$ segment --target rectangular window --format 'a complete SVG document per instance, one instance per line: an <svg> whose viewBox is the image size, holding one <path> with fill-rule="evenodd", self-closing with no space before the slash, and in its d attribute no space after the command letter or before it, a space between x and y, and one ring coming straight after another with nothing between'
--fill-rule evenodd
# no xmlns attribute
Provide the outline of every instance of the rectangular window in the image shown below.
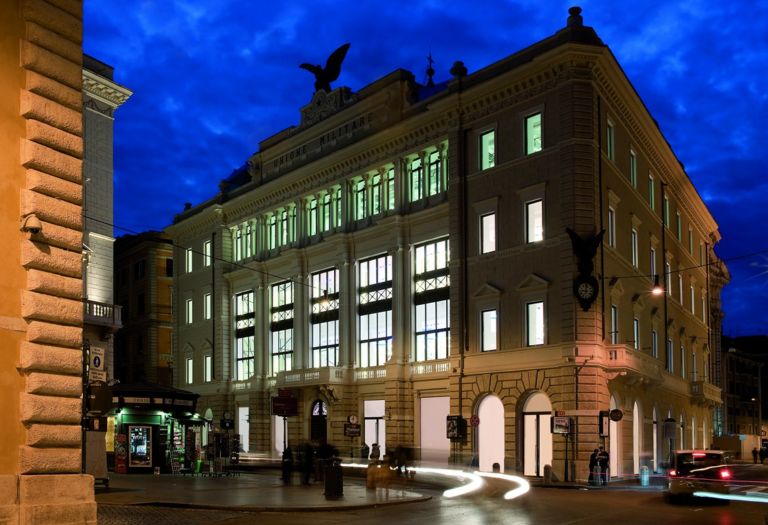
<svg viewBox="0 0 768 525"><path fill-rule="evenodd" d="M648 182L649 204L651 210L655 210L655 185L653 176L649 174Z"/></svg>
<svg viewBox="0 0 768 525"><path fill-rule="evenodd" d="M608 218L607 223L608 229L607 233L608 239L608 245L615 248L616 244L616 236L615 211L612 207L608 207Z"/></svg>
<svg viewBox="0 0 768 525"><path fill-rule="evenodd" d="M173 260L172 258L168 258L166 259L165 260L165 276L168 277L173 277L173 271L174 267Z"/></svg>
<svg viewBox="0 0 768 525"><path fill-rule="evenodd" d="M364 180L361 179L352 183L353 198L354 206L354 216L357 221L367 217L366 188L366 184Z"/></svg>
<svg viewBox="0 0 768 525"><path fill-rule="evenodd" d="M203 266L208 268L211 264L212 258L212 245L211 241L205 241L203 244Z"/></svg>
<svg viewBox="0 0 768 525"><path fill-rule="evenodd" d="M615 305L611 305L611 333L610 338L611 344L618 344L619 340L619 324L618 307Z"/></svg>
<svg viewBox="0 0 768 525"><path fill-rule="evenodd" d="M633 228L631 231L631 260L633 267L638 268L639 264L638 243L638 234L637 230Z"/></svg>
<svg viewBox="0 0 768 525"><path fill-rule="evenodd" d="M193 373L194 371L193 360L191 357L187 357L189 358L186 358L186 384L193 384Z"/></svg>
<svg viewBox="0 0 768 525"><path fill-rule="evenodd" d="M415 324L414 332L415 338L415 360L419 361L441 359L446 359L448 355L450 332L450 283L449 266L450 256L448 238L416 246L414 250L414 282Z"/></svg>
<svg viewBox="0 0 768 525"><path fill-rule="evenodd" d="M359 367L383 366L391 356L392 348L392 284L393 268L392 257L388 254L361 261L358 267L359 273L358 302L359 342Z"/></svg>
<svg viewBox="0 0 768 525"><path fill-rule="evenodd" d="M606 129L606 151L608 159L612 161L615 160L615 131L613 123L608 119Z"/></svg>
<svg viewBox="0 0 768 525"><path fill-rule="evenodd" d="M441 157L438 151L431 151L428 156L427 177L426 185L427 187L427 196L437 195L439 193L443 190L441 171Z"/></svg>
<svg viewBox="0 0 768 525"><path fill-rule="evenodd" d="M370 177L370 211L371 215L378 215L383 211L382 204L383 192L381 175L377 174Z"/></svg>
<svg viewBox="0 0 768 525"><path fill-rule="evenodd" d="M691 227L689 227L688 232L688 250L690 255L693 256L693 252L694 248L693 249L694 244L693 235L693 231Z"/></svg>
<svg viewBox="0 0 768 525"><path fill-rule="evenodd" d="M686 359L685 350L683 346L681 346L680 349L680 375L684 378L685 378L686 372Z"/></svg>
<svg viewBox="0 0 768 525"><path fill-rule="evenodd" d="M653 279L658 273L657 271L656 258L656 252L655 248L651 245L649 258L650 260L650 275Z"/></svg>
<svg viewBox="0 0 768 525"><path fill-rule="evenodd" d="M482 254L493 252L496 250L496 213L490 213L480 217L480 237L481 241L480 252Z"/></svg>
<svg viewBox="0 0 768 525"><path fill-rule="evenodd" d="M543 228L543 200L539 199L525 203L526 240L527 243L532 243L541 241L544 239Z"/></svg>
<svg viewBox="0 0 768 525"><path fill-rule="evenodd" d="M691 312L694 317L696 313L695 310L695 289L693 284L691 281L690 288L690 297Z"/></svg>
<svg viewBox="0 0 768 525"><path fill-rule="evenodd" d="M274 213L269 215L266 219L266 225L265 225L267 232L266 238L267 242L267 249L272 250L276 249L278 245L278 228L277 217Z"/></svg>
<svg viewBox="0 0 768 525"><path fill-rule="evenodd" d="M233 258L235 261L239 261L243 259L244 255L243 250L243 234L242 229L238 228L234 231L233 248Z"/></svg>
<svg viewBox="0 0 768 525"><path fill-rule="evenodd" d="M683 279L682 274L678 268L678 292L679 290L678 298L682 306L684 304L683 285Z"/></svg>
<svg viewBox="0 0 768 525"><path fill-rule="evenodd" d="M308 201L307 206L307 235L312 236L319 234L319 202L317 198L313 198Z"/></svg>
<svg viewBox="0 0 768 525"><path fill-rule="evenodd" d="M633 346L636 351L641 349L640 340L640 322L638 318L633 318Z"/></svg>
<svg viewBox="0 0 768 525"><path fill-rule="evenodd" d="M672 276L671 271L671 265L668 261L665 264L665 287L667 291L667 295L671 297L672 293L672 285L671 280Z"/></svg>
<svg viewBox="0 0 768 525"><path fill-rule="evenodd" d="M536 113L525 118L525 135L526 153L527 155L541 151L543 146L542 141L542 113Z"/></svg>
<svg viewBox="0 0 768 525"><path fill-rule="evenodd" d="M696 352L692 352L691 357L691 380L695 382L696 381L698 381L698 365L696 357Z"/></svg>
<svg viewBox="0 0 768 525"><path fill-rule="evenodd" d="M700 242L699 249L699 264L703 266L703 264L704 266L706 261L705 252L705 244L702 242Z"/></svg>
<svg viewBox="0 0 768 525"><path fill-rule="evenodd" d="M322 211L320 215L320 221L319 230L323 232L330 231L332 228L332 223L331 219L332 215L332 198L330 193L326 193L322 198Z"/></svg>
<svg viewBox="0 0 768 525"><path fill-rule="evenodd" d="M707 323L706 315L706 296L705 291L702 287L700 294L701 303L700 308L701 318L702 322Z"/></svg>
<svg viewBox="0 0 768 525"><path fill-rule="evenodd" d="M186 272L189 273L193 271L193 252L192 248L186 248L185 255L185 261L186 265L185 266Z"/></svg>
<svg viewBox="0 0 768 525"><path fill-rule="evenodd" d="M666 346L666 368L670 373L674 372L674 361L673 348L673 344L671 339L667 339Z"/></svg>
<svg viewBox="0 0 768 525"><path fill-rule="evenodd" d="M204 382L212 382L212 355L209 354L204 356Z"/></svg>
<svg viewBox="0 0 768 525"><path fill-rule="evenodd" d="M669 203L669 199L665 194L663 204L663 221L664 225L668 228L670 226Z"/></svg>
<svg viewBox="0 0 768 525"><path fill-rule="evenodd" d="M652 330L651 335L651 354L654 358L658 358L658 337L657 332L656 330Z"/></svg>
<svg viewBox="0 0 768 525"><path fill-rule="evenodd" d="M247 291L236 295L234 303L235 323L235 380L245 380L249 378L253 375L254 365L254 347L255 325L253 302L254 296L253 291Z"/></svg>
<svg viewBox="0 0 768 525"><path fill-rule="evenodd" d="M542 301L526 303L526 346L542 345L545 341L545 331L544 302Z"/></svg>
<svg viewBox="0 0 768 525"><path fill-rule="evenodd" d="M386 173L386 181L387 203L387 210L391 211L395 209L396 198L395 187L395 172L394 168L390 167Z"/></svg>
<svg viewBox="0 0 768 525"><path fill-rule="evenodd" d="M192 324L193 322L193 300L191 299L187 299L186 302L186 316L185 321L186 319L186 324Z"/></svg>
<svg viewBox="0 0 768 525"><path fill-rule="evenodd" d="M212 294L207 292L204 296L204 320L210 320L212 315Z"/></svg>
<svg viewBox="0 0 768 525"><path fill-rule="evenodd" d="M635 151L632 149L630 149L629 164L629 175L630 183L633 188L637 189L637 157Z"/></svg>
<svg viewBox="0 0 768 525"><path fill-rule="evenodd" d="M495 131L491 130L482 134L480 137L480 169L483 170L495 167Z"/></svg>
<svg viewBox="0 0 768 525"><path fill-rule="evenodd" d="M421 157L418 157L410 161L410 202L415 202L422 199L424 196L424 177L422 161Z"/></svg>
<svg viewBox="0 0 768 525"><path fill-rule="evenodd" d="M311 274L311 313L310 317L311 329L311 366L317 368L321 367L338 366L339 362L339 269L333 268Z"/></svg>
<svg viewBox="0 0 768 525"><path fill-rule="evenodd" d="M487 310L482 312L482 327L481 350L486 351L497 350L497 310Z"/></svg>
<svg viewBox="0 0 768 525"><path fill-rule="evenodd" d="M294 347L294 290L292 281L285 281L271 286L270 327L272 374L276 375L280 371L291 371Z"/></svg>
<svg viewBox="0 0 768 525"><path fill-rule="evenodd" d="M678 210L676 213L676 231L678 240L682 241L682 221L681 214Z"/></svg>

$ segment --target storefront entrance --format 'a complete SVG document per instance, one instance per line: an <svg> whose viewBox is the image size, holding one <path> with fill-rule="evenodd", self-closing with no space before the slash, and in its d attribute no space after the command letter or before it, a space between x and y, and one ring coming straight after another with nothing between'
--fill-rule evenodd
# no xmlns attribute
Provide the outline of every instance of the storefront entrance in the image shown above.
<svg viewBox="0 0 768 525"><path fill-rule="evenodd" d="M310 436L311 440L323 445L327 443L327 406L322 400L317 400L312 404L311 411L311 421Z"/></svg>
<svg viewBox="0 0 768 525"><path fill-rule="evenodd" d="M552 435L550 431L550 418L552 414L552 408L551 403L547 395L541 392L536 392L526 400L523 409L522 435L523 453L523 471L525 476L542 476L545 465L552 465Z"/></svg>

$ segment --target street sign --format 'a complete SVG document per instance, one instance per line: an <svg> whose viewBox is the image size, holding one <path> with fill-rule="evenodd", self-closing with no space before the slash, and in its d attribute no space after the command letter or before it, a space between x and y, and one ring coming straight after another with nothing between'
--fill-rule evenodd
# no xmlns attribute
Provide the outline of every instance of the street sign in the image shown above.
<svg viewBox="0 0 768 525"><path fill-rule="evenodd" d="M567 417L552 416L551 421L551 432L555 434L569 434L570 432L571 418Z"/></svg>
<svg viewBox="0 0 768 525"><path fill-rule="evenodd" d="M297 399L292 397L278 396L273 396L271 399L271 411L272 415L284 417L292 417L298 415L298 408Z"/></svg>
<svg viewBox="0 0 768 525"><path fill-rule="evenodd" d="M104 348L92 346L90 347L89 370L88 376L90 382L97 381L101 381L106 382L107 378L104 359L105 355L105 351Z"/></svg>
<svg viewBox="0 0 768 525"><path fill-rule="evenodd" d="M475 414L471 416L470 421L471 426L475 427L479 426L480 422L480 420L479 416Z"/></svg>
<svg viewBox="0 0 768 525"><path fill-rule="evenodd" d="M466 421L460 416L447 415L446 418L446 436L447 438L455 441L464 439L466 436Z"/></svg>
<svg viewBox="0 0 768 525"><path fill-rule="evenodd" d="M619 409L613 409L609 411L609 416L612 421L616 422L620 421L623 417L623 412Z"/></svg>
<svg viewBox="0 0 768 525"><path fill-rule="evenodd" d="M361 424L344 423L344 435L348 437L359 437L361 434Z"/></svg>

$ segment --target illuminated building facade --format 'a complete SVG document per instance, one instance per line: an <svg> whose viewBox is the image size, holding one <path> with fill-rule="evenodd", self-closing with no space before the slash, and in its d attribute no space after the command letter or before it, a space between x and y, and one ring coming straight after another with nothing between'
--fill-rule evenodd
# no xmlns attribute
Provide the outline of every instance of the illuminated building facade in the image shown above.
<svg viewBox="0 0 768 525"><path fill-rule="evenodd" d="M708 446L712 432L712 410L721 394L710 378L712 310L724 282L708 278L719 236L717 225L610 50L573 8L566 27L550 37L472 74L457 62L449 82L420 86L409 71L397 70L359 90L318 91L301 113L301 123L261 142L258 152L221 184L219 195L181 213L167 230L175 242L175 386L200 393L199 407L216 421L229 411L246 450L274 454L303 440L330 441L343 452L379 442L382 450L400 445L419 449L422 461L457 462L540 476L548 463L560 477L586 479L588 454L601 442L611 451L611 476L633 475L644 465L657 470L671 448ZM271 397L295 397L299 411L286 421L270 412ZM469 422L464 440L446 438L446 416L460 416ZM570 431L567 437L549 432L553 416ZM355 419L363 426L361 439L344 435ZM600 413L613 409L617 420L600 425ZM651 294L658 275L663 294ZM605 229L601 244L594 237Z"/></svg>

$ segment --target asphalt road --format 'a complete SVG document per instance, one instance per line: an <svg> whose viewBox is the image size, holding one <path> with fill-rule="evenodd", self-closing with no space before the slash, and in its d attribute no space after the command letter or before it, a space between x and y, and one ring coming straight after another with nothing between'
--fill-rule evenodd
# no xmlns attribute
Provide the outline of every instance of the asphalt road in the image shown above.
<svg viewBox="0 0 768 525"><path fill-rule="evenodd" d="M507 488L493 482L482 494L451 499L441 497L440 492L420 489L421 493L429 493L435 497L429 501L350 511L297 513L271 512L251 513L138 506L99 505L99 523L103 525L168 525L177 524L194 525L201 524L252 525L289 525L309 522L313 525L347 523L401 525L436 525L444 523L455 523L463 525L488 525L492 524L515 525L614 525L765 525L764 516L768 514L768 504L735 502L726 505L715 502L696 501L675 505L666 502L661 491L587 490L535 488L527 495L512 501L504 501L501 496Z"/></svg>

